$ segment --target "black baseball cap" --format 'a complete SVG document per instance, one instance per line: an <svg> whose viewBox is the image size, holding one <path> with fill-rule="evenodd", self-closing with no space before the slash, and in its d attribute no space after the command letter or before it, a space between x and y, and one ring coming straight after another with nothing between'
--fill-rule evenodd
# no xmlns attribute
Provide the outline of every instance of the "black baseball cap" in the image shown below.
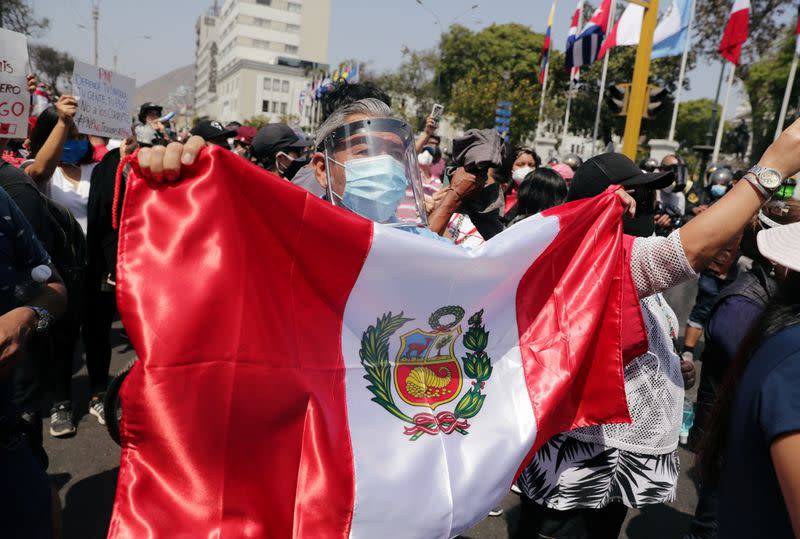
<svg viewBox="0 0 800 539"><path fill-rule="evenodd" d="M611 185L621 185L627 189L634 188L644 188L652 190L662 189L674 183L675 179L674 172L670 170L661 172L645 173L631 160L623 154L613 153L607 153L593 157L582 164L577 170L570 184L566 201L572 201L591 197L601 194Z"/></svg>
<svg viewBox="0 0 800 539"><path fill-rule="evenodd" d="M235 130L227 129L219 122L214 120L210 121L206 120L201 122L189 132L193 135L199 136L208 141L214 139L229 138L236 137L237 131Z"/></svg>
<svg viewBox="0 0 800 539"><path fill-rule="evenodd" d="M293 149L301 149L311 145L313 143L300 132L296 131L286 124L280 123L271 123L259 129L252 141L251 152L257 156L261 156L270 155L282 150Z"/></svg>
<svg viewBox="0 0 800 539"><path fill-rule="evenodd" d="M147 112L151 111L155 111L158 115L160 117L163 111L163 107L155 103L151 102L147 102L141 105L139 113L138 118L140 122L144 122Z"/></svg>

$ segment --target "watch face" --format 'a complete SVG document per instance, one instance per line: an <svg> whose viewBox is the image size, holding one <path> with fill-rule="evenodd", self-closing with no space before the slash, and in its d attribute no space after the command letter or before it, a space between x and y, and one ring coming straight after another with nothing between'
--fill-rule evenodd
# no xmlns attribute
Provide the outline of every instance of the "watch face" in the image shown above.
<svg viewBox="0 0 800 539"><path fill-rule="evenodd" d="M782 182L782 176L777 170L773 169L765 169L758 175L760 183L767 189L774 190L780 187Z"/></svg>

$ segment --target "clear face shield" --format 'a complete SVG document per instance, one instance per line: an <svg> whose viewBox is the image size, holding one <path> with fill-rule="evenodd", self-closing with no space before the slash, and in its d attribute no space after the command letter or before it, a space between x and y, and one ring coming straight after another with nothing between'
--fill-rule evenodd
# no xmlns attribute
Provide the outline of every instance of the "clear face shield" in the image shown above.
<svg viewBox="0 0 800 539"><path fill-rule="evenodd" d="M414 226L427 227L422 185L411 128L403 121L387 118L371 118L352 122L337 129L320 143L320 149L325 155L328 199L335 205L342 207L378 223L401 227Z"/></svg>

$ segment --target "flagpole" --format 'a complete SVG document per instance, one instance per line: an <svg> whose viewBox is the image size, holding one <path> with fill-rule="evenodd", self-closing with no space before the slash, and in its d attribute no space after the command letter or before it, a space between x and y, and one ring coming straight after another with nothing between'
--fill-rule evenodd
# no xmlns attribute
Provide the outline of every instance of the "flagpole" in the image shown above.
<svg viewBox="0 0 800 539"><path fill-rule="evenodd" d="M566 107L565 116L562 135L561 144L564 145L568 132L570 114L572 98L573 90L573 83L572 74L570 71L570 81L568 93L568 98Z"/></svg>
<svg viewBox="0 0 800 539"><path fill-rule="evenodd" d="M728 85L725 98L722 108L712 156L712 162L717 161L719 156L724 128L725 119L728 102L734 80L734 76L737 65L732 63L728 81Z"/></svg>
<svg viewBox="0 0 800 539"><path fill-rule="evenodd" d="M545 69L542 81L542 90L540 100L540 104L536 130L537 136L541 135L541 127L543 120L544 106L546 95L550 61L550 48L552 48L553 37L552 34L552 28L550 25L550 21L548 18L548 29L550 33L550 44L548 48L546 63L544 67ZM551 18L555 12L557 0L554 0L551 9Z"/></svg>
<svg viewBox="0 0 800 539"><path fill-rule="evenodd" d="M596 149L599 131L599 126L601 117L601 113L607 76L609 58L611 53L611 49L607 50L604 58L599 91L596 115L594 126L591 150L593 156Z"/></svg>
<svg viewBox="0 0 800 539"><path fill-rule="evenodd" d="M549 72L549 56L548 58L543 78L542 87L538 117L536 130L537 134L541 135L541 128L543 120L544 106L546 96L546 92Z"/></svg>
<svg viewBox="0 0 800 539"><path fill-rule="evenodd" d="M602 107L607 77L608 65L611 52L611 47L606 52L604 59L599 90L597 107L591 148L592 156L595 153L597 144ZM614 25L614 17L616 4L616 0L612 0L610 6L609 19L606 36L611 32Z"/></svg>
<svg viewBox="0 0 800 539"><path fill-rule="evenodd" d="M798 65L798 57L800 52L800 48L796 47L792 62L783 99L774 137L775 141L778 138L783 130L783 126L785 122L789 101L791 94Z"/></svg>
<svg viewBox="0 0 800 539"><path fill-rule="evenodd" d="M691 0L690 15L682 58L680 67L679 76L671 122L669 131L668 140L674 141L681 94L684 80L687 62L695 9L695 0Z"/></svg>

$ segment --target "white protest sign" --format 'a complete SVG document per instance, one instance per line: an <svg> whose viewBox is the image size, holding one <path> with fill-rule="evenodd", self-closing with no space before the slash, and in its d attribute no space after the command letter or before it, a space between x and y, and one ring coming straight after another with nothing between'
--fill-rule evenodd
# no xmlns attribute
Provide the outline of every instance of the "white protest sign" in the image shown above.
<svg viewBox="0 0 800 539"><path fill-rule="evenodd" d="M0 138L26 138L30 103L30 95L27 89L26 66L28 61L27 40L26 35L0 28Z"/></svg>
<svg viewBox="0 0 800 539"><path fill-rule="evenodd" d="M127 138L131 133L131 119L132 103L135 86L135 80L101 68L75 60L72 81L74 95L79 98L79 103L75 123L80 133L113 138Z"/></svg>

